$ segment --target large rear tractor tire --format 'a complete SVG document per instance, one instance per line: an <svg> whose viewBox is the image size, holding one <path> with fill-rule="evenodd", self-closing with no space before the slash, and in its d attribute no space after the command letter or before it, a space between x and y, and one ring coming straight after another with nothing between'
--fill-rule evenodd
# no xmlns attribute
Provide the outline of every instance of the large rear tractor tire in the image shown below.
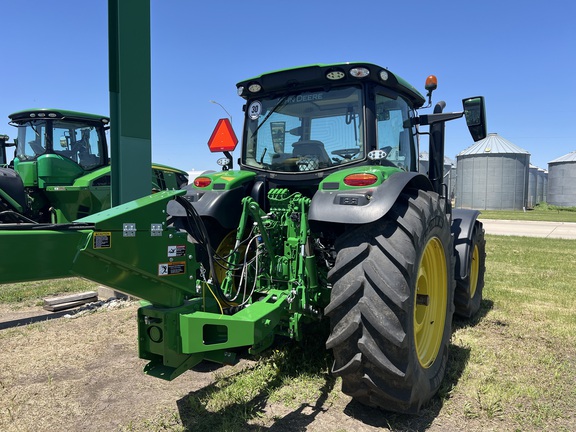
<svg viewBox="0 0 576 432"><path fill-rule="evenodd" d="M342 391L365 405L403 413L415 413L435 395L445 374L453 311L454 279L453 241L445 211L445 203L436 193L420 191L402 194L388 214L378 221L352 229L336 241L337 258L327 278L332 285L331 301L324 311L330 318L331 332L326 345L334 354L333 374L342 377Z"/></svg>
<svg viewBox="0 0 576 432"><path fill-rule="evenodd" d="M480 307L483 294L485 267L485 243L484 231L481 225L477 223L472 234L469 257L467 265L467 275L464 279L456 278L455 303L455 314L460 317L465 318L470 318L476 314Z"/></svg>

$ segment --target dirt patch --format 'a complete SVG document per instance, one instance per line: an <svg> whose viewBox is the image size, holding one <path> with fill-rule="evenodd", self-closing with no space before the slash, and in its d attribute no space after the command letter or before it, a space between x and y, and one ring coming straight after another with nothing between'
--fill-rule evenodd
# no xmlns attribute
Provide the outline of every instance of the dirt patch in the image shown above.
<svg viewBox="0 0 576 432"><path fill-rule="evenodd" d="M52 431L61 429L91 431L110 431L129 425L131 421L153 417L162 409L173 407L177 400L193 390L201 388L212 382L211 374L199 373L186 374L176 381L166 382L141 373L145 362L137 358L136 304L130 304L122 309L96 312L73 319L64 318L0 330L0 362L2 366L0 373L0 431ZM24 311L19 311L12 316L21 317ZM8 314L5 310L2 317L7 318Z"/></svg>
<svg viewBox="0 0 576 432"><path fill-rule="evenodd" d="M198 401L218 388L216 372L221 375L223 370L233 373L256 366L252 360L242 360L237 366L218 368L206 365L184 374L170 383L144 374L142 370L146 362L138 358L136 317L137 303L126 302L121 308L100 310L73 318L63 318L0 329L0 430L4 432L19 431L33 432L62 430L91 432L120 431L199 430L196 426L199 416L209 424L221 425L209 431L273 431L372 432L386 430L406 431L497 430L507 429L503 423L490 425L483 421L472 421L446 407L438 400L418 416L400 416L359 405L340 392L340 382L330 377L319 391L320 395L296 406L272 401L260 394L240 411L253 410L248 421L239 418L232 430L219 423L222 417L230 417L230 411L209 410L199 402L192 408L191 401ZM0 321L11 321L26 314L45 313L37 308L15 310L2 306L0 310Z"/></svg>
<svg viewBox="0 0 576 432"><path fill-rule="evenodd" d="M186 417L187 408L183 406L189 395L200 394L215 383L215 368L207 367L185 373L171 383L145 375L142 371L146 361L139 359L137 353L136 303L128 302L116 310L101 310L73 318L62 318L0 329L0 431L50 431L66 429L70 431L159 430L195 430L193 424ZM356 418L359 414L369 420L365 407L350 405L350 398L341 395L329 403L306 404L293 409L280 404L267 403L259 408L262 414L260 420L246 426L246 430L381 431L381 425L372 425ZM11 322L46 314L41 308L27 308L14 310L2 304L0 308L0 322ZM249 360L243 360L233 368L241 369L254 364ZM205 411L203 415L216 417L220 414Z"/></svg>

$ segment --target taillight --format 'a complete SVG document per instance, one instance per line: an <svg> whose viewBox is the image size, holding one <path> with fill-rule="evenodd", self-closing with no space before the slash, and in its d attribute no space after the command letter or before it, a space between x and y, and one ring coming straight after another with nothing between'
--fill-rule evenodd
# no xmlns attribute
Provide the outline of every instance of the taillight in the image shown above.
<svg viewBox="0 0 576 432"><path fill-rule="evenodd" d="M343 179L345 185L352 186L368 186L372 185L378 181L378 177L376 175L368 173L358 173L354 174L350 174Z"/></svg>
<svg viewBox="0 0 576 432"><path fill-rule="evenodd" d="M201 188L203 188L209 186L211 183L211 179L208 177L196 177L193 182L194 186Z"/></svg>

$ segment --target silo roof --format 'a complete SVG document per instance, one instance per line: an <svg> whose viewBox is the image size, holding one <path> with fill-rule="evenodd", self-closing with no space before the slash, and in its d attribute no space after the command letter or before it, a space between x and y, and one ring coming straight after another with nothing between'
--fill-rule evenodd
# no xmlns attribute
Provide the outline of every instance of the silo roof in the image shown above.
<svg viewBox="0 0 576 432"><path fill-rule="evenodd" d="M425 151L423 151L419 153L419 160L422 161L429 161L429 152ZM446 156L444 158L444 164L447 165L454 165L455 163L453 160Z"/></svg>
<svg viewBox="0 0 576 432"><path fill-rule="evenodd" d="M458 156L469 155L492 154L530 154L530 153L495 133L490 133L487 137L481 140L459 153Z"/></svg>
<svg viewBox="0 0 576 432"><path fill-rule="evenodd" d="M576 162L576 151L573 151L563 156L549 162L549 164L555 163L568 162Z"/></svg>

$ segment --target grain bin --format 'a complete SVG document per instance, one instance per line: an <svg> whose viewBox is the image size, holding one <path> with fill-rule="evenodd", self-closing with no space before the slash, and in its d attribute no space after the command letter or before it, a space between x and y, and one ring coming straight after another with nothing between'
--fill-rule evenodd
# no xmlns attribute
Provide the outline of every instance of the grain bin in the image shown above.
<svg viewBox="0 0 576 432"><path fill-rule="evenodd" d="M455 178L456 177L455 162L451 159L449 157L445 157L443 166L444 170L443 184L446 184L449 195L452 199L453 196L454 198L456 181ZM419 153L419 172L428 175L429 165L429 153L424 151Z"/></svg>
<svg viewBox="0 0 576 432"><path fill-rule="evenodd" d="M539 171L538 167L531 164L529 166L528 196L527 208L532 208L539 203L537 191L537 187Z"/></svg>
<svg viewBox="0 0 576 432"><path fill-rule="evenodd" d="M484 139L479 141L457 155L456 196L456 207L483 210L524 210L528 203L528 186L530 153L524 150L495 133L491 133Z"/></svg>
<svg viewBox="0 0 576 432"><path fill-rule="evenodd" d="M548 180L547 201L549 204L561 206L576 206L576 150L552 161L548 163Z"/></svg>

